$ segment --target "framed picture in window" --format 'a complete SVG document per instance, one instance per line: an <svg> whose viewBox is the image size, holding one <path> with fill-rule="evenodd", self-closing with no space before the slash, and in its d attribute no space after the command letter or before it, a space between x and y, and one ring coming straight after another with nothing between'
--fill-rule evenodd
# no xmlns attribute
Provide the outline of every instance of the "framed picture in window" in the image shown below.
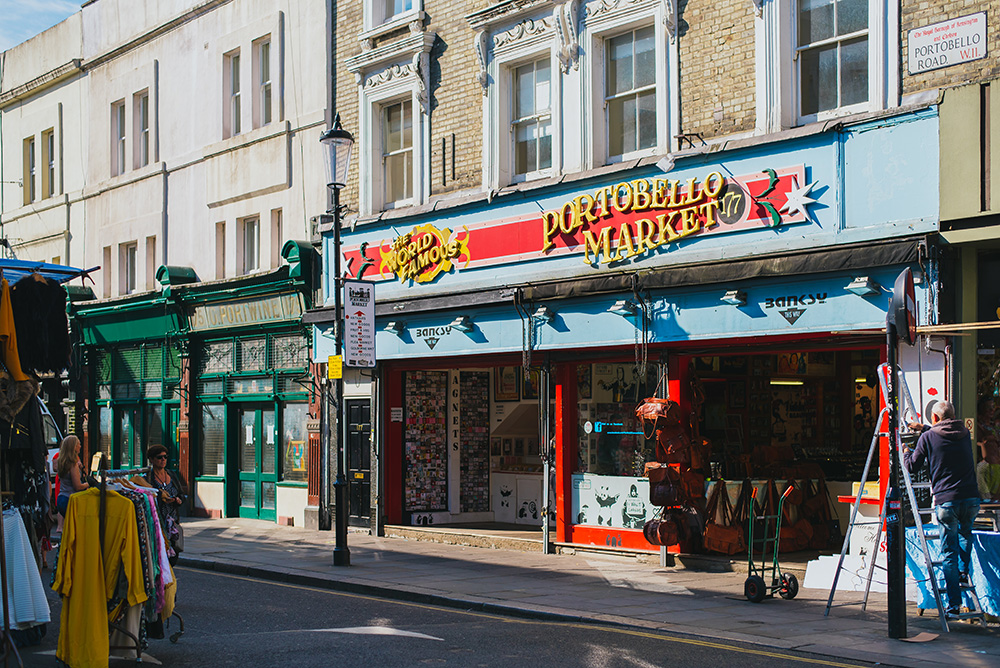
<svg viewBox="0 0 1000 668"><path fill-rule="evenodd" d="M592 364L577 365L578 399L592 399ZM554 397L554 393L551 395Z"/></svg>
<svg viewBox="0 0 1000 668"><path fill-rule="evenodd" d="M519 374L521 371L520 367L496 367L494 374L494 397L495 401L518 401L520 398L520 389Z"/></svg>
<svg viewBox="0 0 1000 668"><path fill-rule="evenodd" d="M522 400L538 399L539 392L540 371L532 369L527 374L519 373L523 380Z"/></svg>

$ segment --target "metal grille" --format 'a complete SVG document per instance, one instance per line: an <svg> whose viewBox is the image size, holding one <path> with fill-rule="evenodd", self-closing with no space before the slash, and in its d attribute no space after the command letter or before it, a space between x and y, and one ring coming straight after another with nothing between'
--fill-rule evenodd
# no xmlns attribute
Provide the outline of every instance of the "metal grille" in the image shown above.
<svg viewBox="0 0 1000 668"><path fill-rule="evenodd" d="M106 384L98 385L98 395L99 399L104 400L109 400L111 397L111 386Z"/></svg>
<svg viewBox="0 0 1000 668"><path fill-rule="evenodd" d="M280 369L303 368L307 367L309 363L309 345L306 337L295 335L289 336L276 336L272 338L272 356L274 368Z"/></svg>
<svg viewBox="0 0 1000 668"><path fill-rule="evenodd" d="M266 360L266 338L263 337L259 338L244 338L238 340L237 357L237 369L240 371L261 371L267 369Z"/></svg>
<svg viewBox="0 0 1000 668"><path fill-rule="evenodd" d="M168 345L166 348L166 365L163 376L169 379L181 378L181 360L180 351L176 346Z"/></svg>
<svg viewBox="0 0 1000 668"><path fill-rule="evenodd" d="M143 397L147 398L156 399L161 398L162 388L162 381L150 381L143 383Z"/></svg>
<svg viewBox="0 0 1000 668"><path fill-rule="evenodd" d="M163 351L161 345L155 345L142 348L143 367L142 372L142 377L146 379L161 378L163 374Z"/></svg>
<svg viewBox="0 0 1000 668"><path fill-rule="evenodd" d="M203 346L201 365L201 373L205 374L228 373L233 371L233 352L234 346L232 340L226 340L207 343Z"/></svg>
<svg viewBox="0 0 1000 668"><path fill-rule="evenodd" d="M142 351L138 348L130 348L128 349L120 349L115 356L114 361L113 375L115 383L134 382L141 378L142 364Z"/></svg>
<svg viewBox="0 0 1000 668"><path fill-rule="evenodd" d="M97 382L100 383L109 383L111 380L111 354L107 351L99 351L95 357L95 362Z"/></svg>
<svg viewBox="0 0 1000 668"><path fill-rule="evenodd" d="M168 382L164 384L163 398L167 400L176 400L180 399L179 387L179 383L175 382Z"/></svg>

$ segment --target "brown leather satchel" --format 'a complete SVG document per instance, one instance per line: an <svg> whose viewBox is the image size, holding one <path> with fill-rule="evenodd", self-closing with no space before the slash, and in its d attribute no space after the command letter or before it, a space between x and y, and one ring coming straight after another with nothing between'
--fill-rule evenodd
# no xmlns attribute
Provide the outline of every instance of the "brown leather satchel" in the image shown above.
<svg viewBox="0 0 1000 668"><path fill-rule="evenodd" d="M720 480L715 483L709 500L706 506L706 522L703 539L704 547L708 550L729 555L733 555L746 549L743 527L733 523L733 510L730 503L725 481ZM718 515L721 510L721 523L718 519Z"/></svg>
<svg viewBox="0 0 1000 668"><path fill-rule="evenodd" d="M653 545L659 545L668 546L677 544L688 537L686 518L680 510L665 510L661 514L660 518L650 520L646 522L643 529L646 540Z"/></svg>

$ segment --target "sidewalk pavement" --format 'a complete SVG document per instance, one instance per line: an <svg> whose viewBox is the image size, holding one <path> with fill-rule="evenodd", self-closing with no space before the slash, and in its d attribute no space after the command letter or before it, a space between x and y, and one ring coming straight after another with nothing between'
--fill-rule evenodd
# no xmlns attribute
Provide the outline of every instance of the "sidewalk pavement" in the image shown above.
<svg viewBox="0 0 1000 668"><path fill-rule="evenodd" d="M906 642L887 638L886 595L873 593L866 612L858 605L836 607L824 618L828 590L802 589L794 600L768 599L756 605L743 598L744 573L703 572L689 568L664 568L632 558L594 553L554 554L479 548L349 533L350 568L332 566L333 534L245 519L184 520L185 546L180 565L317 587L518 616L575 622L586 621L752 643L776 649L792 649L824 656L923 668L960 665L971 667L1000 665L1000 628L994 624L986 628L962 622L951 623L952 632L928 642ZM911 639L920 632L941 633L937 615L918 616L917 608L910 603L906 625ZM839 593L835 602L860 601L862 594Z"/></svg>

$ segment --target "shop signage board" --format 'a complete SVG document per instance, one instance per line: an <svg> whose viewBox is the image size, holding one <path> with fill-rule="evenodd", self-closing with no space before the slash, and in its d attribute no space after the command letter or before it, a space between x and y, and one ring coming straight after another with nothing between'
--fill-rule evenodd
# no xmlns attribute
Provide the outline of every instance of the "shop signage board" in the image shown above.
<svg viewBox="0 0 1000 668"><path fill-rule="evenodd" d="M333 380L342 378L343 357L340 355L330 355L327 360L327 375L328 379L333 379Z"/></svg>
<svg viewBox="0 0 1000 668"><path fill-rule="evenodd" d="M301 319L304 310L302 296L298 293L286 293L255 299L233 300L194 306L189 316L189 326L192 331L205 331L235 327L255 326Z"/></svg>
<svg viewBox="0 0 1000 668"><path fill-rule="evenodd" d="M350 367L375 367L375 316L374 312L375 288L372 283L365 281L344 281L344 364Z"/></svg>
<svg viewBox="0 0 1000 668"><path fill-rule="evenodd" d="M908 68L909 74L915 74L985 58L987 54L987 16L985 12L978 13L909 30L907 44Z"/></svg>
<svg viewBox="0 0 1000 668"><path fill-rule="evenodd" d="M366 274L376 280L395 280L412 284L428 284L457 270L550 259L563 256L578 256L581 262L597 268L628 259L642 260L667 251L672 251L693 240L711 235L813 222L808 206L818 203L810 194L818 183L806 180L806 168L803 164L736 176L709 170L699 176L680 180L657 176L607 184L589 191L574 194L557 208L538 213L472 224L453 230L424 223L397 237L368 246L364 254L359 246L344 249L350 268L371 261L374 270Z"/></svg>

